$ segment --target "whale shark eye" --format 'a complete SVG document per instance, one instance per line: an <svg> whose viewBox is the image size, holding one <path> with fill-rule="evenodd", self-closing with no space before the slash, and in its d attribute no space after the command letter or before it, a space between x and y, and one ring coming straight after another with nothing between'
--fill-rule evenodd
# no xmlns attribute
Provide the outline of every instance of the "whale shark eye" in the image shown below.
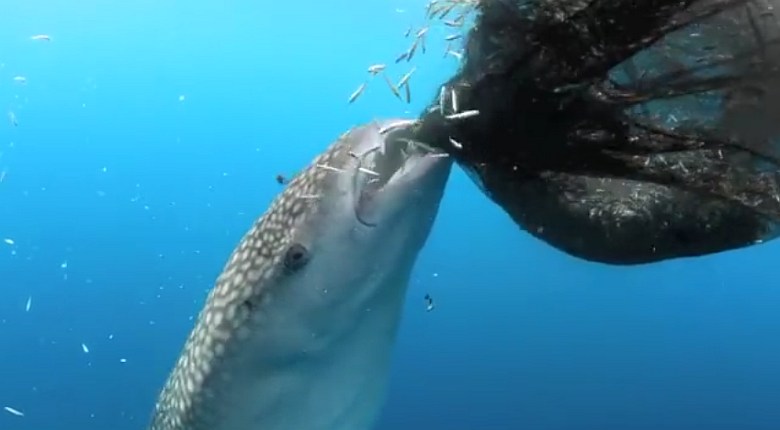
<svg viewBox="0 0 780 430"><path fill-rule="evenodd" d="M300 269L306 265L310 258L309 250L301 244L295 243L290 246L287 250L284 257L284 265L287 270L296 271Z"/></svg>

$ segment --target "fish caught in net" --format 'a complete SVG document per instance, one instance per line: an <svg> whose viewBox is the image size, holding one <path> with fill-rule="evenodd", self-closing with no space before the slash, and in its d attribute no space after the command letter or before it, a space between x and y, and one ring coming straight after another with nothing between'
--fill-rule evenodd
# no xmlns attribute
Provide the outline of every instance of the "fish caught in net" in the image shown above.
<svg viewBox="0 0 780 430"><path fill-rule="evenodd" d="M541 0L537 1L483 0L477 4L474 25L467 36L462 69L444 85L415 128L416 138L449 152L493 201L502 207L519 226L558 249L584 259L613 264L638 264L679 257L701 255L747 246L776 237L780 217L780 22L774 12L774 0Z"/></svg>

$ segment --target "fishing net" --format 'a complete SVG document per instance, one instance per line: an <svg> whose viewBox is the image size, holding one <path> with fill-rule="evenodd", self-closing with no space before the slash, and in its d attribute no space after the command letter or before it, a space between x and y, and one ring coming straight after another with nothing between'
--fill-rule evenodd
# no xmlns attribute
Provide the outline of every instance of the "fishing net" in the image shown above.
<svg viewBox="0 0 780 430"><path fill-rule="evenodd" d="M466 37L462 67L426 110L416 130L418 139L448 151L492 200L503 208L520 227L555 247L580 258L614 264L636 264L716 252L746 246L776 237L780 212L780 27L771 2L740 0L549 0L545 1L483 0L476 5L474 24Z"/></svg>

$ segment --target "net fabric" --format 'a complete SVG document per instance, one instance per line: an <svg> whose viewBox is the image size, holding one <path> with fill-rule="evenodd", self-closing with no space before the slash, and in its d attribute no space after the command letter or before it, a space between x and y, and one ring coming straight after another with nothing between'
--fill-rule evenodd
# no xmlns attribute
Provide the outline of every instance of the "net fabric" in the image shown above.
<svg viewBox="0 0 780 430"><path fill-rule="evenodd" d="M716 252L749 245L776 237L780 220L780 26L772 0L645 0L540 1L484 0L478 4L474 24L467 37L463 65L426 110L416 131L419 139L451 152L491 199L501 206L522 228L563 251L585 259L615 264L634 264ZM453 119L454 110L479 110L479 116Z"/></svg>

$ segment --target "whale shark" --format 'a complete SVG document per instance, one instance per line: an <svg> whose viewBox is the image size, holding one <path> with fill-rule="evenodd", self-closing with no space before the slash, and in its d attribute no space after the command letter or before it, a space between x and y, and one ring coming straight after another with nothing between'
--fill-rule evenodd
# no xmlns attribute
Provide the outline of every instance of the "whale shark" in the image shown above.
<svg viewBox="0 0 780 430"><path fill-rule="evenodd" d="M413 267L431 232L452 166L450 158L410 139L402 120L375 121L345 132L288 183L237 245L210 292L179 357L157 400L149 430L368 430L375 424L385 400L392 352L401 319L403 305Z"/></svg>

